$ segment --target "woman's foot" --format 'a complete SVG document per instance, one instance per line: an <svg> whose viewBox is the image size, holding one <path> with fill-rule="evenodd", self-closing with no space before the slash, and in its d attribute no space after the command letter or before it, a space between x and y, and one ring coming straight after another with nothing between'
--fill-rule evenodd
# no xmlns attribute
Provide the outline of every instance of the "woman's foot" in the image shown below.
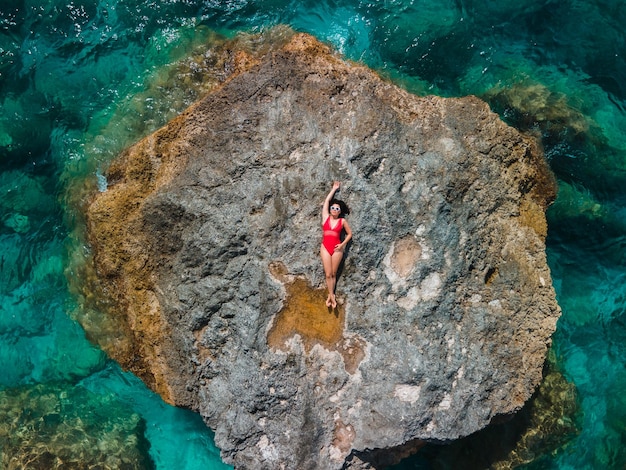
<svg viewBox="0 0 626 470"><path fill-rule="evenodd" d="M326 306L330 308L332 304L332 301L331 296L330 294L326 300Z"/></svg>
<svg viewBox="0 0 626 470"><path fill-rule="evenodd" d="M337 307L337 302L334 294L333 296L332 294L331 299L331 303L330 305L333 309Z"/></svg>

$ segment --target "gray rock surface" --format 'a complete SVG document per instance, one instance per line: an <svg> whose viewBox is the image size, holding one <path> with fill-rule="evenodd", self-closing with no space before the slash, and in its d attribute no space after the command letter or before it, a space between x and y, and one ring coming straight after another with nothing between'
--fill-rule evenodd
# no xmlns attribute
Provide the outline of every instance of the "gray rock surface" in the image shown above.
<svg viewBox="0 0 626 470"><path fill-rule="evenodd" d="M450 99L411 96L362 66L342 61L325 46L305 35L295 35L285 46L257 62L240 57L239 73L162 129L125 152L109 169L109 190L95 196L87 214L99 277L128 327L132 351L110 350L110 354L134 371L170 402L198 411L213 430L224 460L240 468L332 469L375 466L386 457L377 448L410 452L426 441L448 442L486 427L494 418L517 412L537 387L559 311L545 258L545 209L554 197L555 185L535 141L504 124L484 103L473 97ZM333 312L326 308L323 269L319 258L321 204L334 179L343 183L339 196L351 206L350 223L355 234L337 284L339 307Z"/></svg>

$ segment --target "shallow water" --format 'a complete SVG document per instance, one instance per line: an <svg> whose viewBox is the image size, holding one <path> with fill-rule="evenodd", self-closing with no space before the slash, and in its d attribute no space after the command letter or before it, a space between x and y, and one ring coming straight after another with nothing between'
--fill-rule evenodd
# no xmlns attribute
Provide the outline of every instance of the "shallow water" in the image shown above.
<svg viewBox="0 0 626 470"><path fill-rule="evenodd" d="M88 340L75 319L89 320L85 298L71 287L76 263L89 254L81 237L80 205L85 197L82 182L85 176L103 189L102 169L121 148L153 130L186 107L203 89L170 85L173 80L195 84L193 74L175 63L241 31L258 32L276 24L286 24L329 42L348 57L364 62L413 92L455 96L475 94L484 98L509 124L541 135L548 159L559 180L560 195L549 211L548 257L563 314L553 341L557 366L576 386L580 405L580 433L528 464L528 468L623 468L626 463L626 400L622 392L626 388L625 239L626 120L624 103L626 70L623 25L626 13L619 2L604 0L565 2L523 0L494 2L454 0L424 1L399 0L371 1L205 0L44 2L4 0L0 8L0 157L0 365L0 403L16 403L15 408L0 406L1 421L16 418L19 427L55 422L59 407L51 397L57 397L68 417L82 414L81 421L97 425L103 418L92 410L109 407L116 420L133 424L108 435L112 447L138 432L148 440L144 450L156 468L224 468L212 443L212 436L197 416L165 405L133 376L122 371ZM418 457L403 463L403 468L441 468L443 460L435 456L429 461ZM16 448L7 435L0 433L0 459L4 466ZM44 410L26 415L22 409Z"/></svg>

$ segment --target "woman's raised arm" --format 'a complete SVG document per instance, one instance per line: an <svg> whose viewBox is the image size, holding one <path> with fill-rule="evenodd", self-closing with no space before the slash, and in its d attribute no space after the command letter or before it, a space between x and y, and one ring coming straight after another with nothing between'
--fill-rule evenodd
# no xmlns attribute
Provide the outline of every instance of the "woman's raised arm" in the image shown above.
<svg viewBox="0 0 626 470"><path fill-rule="evenodd" d="M340 186L340 182L338 181L334 181L332 189L330 191L326 197L326 198L323 205L322 212L322 223L330 216L329 209L330 202L332 199L334 195L339 188Z"/></svg>

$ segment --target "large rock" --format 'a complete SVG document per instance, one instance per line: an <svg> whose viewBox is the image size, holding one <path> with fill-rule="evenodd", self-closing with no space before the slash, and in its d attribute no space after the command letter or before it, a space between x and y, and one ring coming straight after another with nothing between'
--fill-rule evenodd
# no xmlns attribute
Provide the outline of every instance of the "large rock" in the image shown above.
<svg viewBox="0 0 626 470"><path fill-rule="evenodd" d="M545 209L554 196L555 184L534 140L505 125L484 103L473 97L450 99L411 96L362 66L346 63L308 35L295 35L285 46L256 62L239 54L232 64L236 73L226 83L151 136L126 151L109 169L107 191L96 195L88 210L90 237L103 290L115 302L130 348L112 348L109 354L137 373L169 402L198 411L213 430L224 459L239 468L333 469L385 460L384 448L409 452L425 441L445 442L468 435L521 408L540 382L546 354L559 312L545 256ZM342 181L341 197L351 206L350 224L355 232L338 283L339 309L331 312L325 305L324 275L319 257L321 203L336 178Z"/></svg>

